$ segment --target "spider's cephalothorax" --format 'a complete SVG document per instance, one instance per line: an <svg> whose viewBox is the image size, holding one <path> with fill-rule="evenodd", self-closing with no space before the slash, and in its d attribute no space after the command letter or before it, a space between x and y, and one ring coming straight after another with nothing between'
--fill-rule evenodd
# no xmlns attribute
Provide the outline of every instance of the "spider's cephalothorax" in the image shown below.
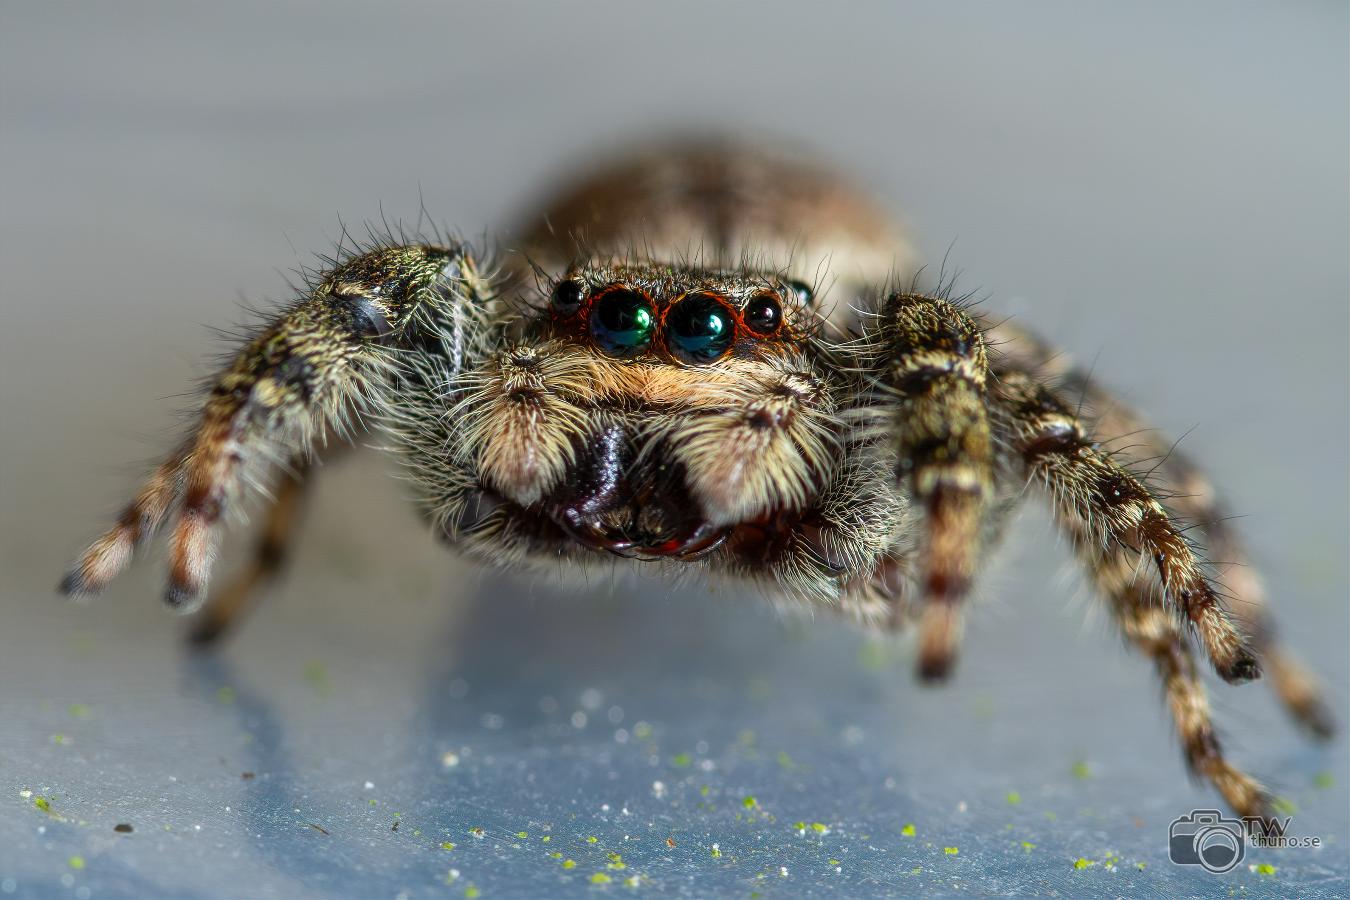
<svg viewBox="0 0 1350 900"><path fill-rule="evenodd" d="M962 603L1025 483L1039 483L1126 639L1147 655L1160 673L1189 763L1242 814L1265 814L1266 794L1221 754L1191 652L1197 644L1225 680L1244 681L1267 669L1290 711L1317 734L1331 725L1312 679L1276 641L1246 555L1200 473L1140 420L1030 334L937 293L919 292L905 237L855 192L810 166L725 146L636 156L565 192L506 246L492 271L467 244L392 240L352 253L315 277L303 296L250 339L208 392L199 422L62 582L67 594L95 593L126 565L135 547L173 516L168 602L193 609L203 596L224 513L284 463L254 565L208 604L195 636L209 641L233 619L259 581L279 567L318 437L347 430L353 410L388 434L414 478L420 505L439 534L464 553L503 566L613 561L753 579L772 595L834 607L882 628L918 625L920 674L932 680L948 673L959 643ZM1217 589L1179 517L1228 565ZM1094 436L1134 434L1135 448L1110 452ZM1156 462L1147 484L1135 467L1149 457Z"/></svg>

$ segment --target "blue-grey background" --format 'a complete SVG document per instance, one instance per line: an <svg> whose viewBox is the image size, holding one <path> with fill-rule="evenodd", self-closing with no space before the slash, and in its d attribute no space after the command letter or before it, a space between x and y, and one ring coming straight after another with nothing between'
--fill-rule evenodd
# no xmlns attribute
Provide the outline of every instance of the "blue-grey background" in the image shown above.
<svg viewBox="0 0 1350 900"><path fill-rule="evenodd" d="M0 587L0 894L30 897L799 895L967 894L1343 896L1348 888L1347 739L1312 747L1293 732L1262 685L1212 690L1230 752L1295 806L1294 831L1323 837L1324 849L1260 853L1223 878L1167 863L1167 822L1216 795L1187 781L1149 665L1123 649L1079 583L1043 514L1030 509L982 591L956 680L936 692L913 685L909 645L872 639L831 618L785 623L739 594L625 581L574 596L541 581L478 576L431 543L373 453L327 469L292 571L222 654L194 662L177 641L182 624L158 606L163 557L152 553L93 605L64 605L51 592L67 561L128 495L142 464L168 445L186 389L218 346L207 329L242 319L237 301L285 297L283 273L332 246L342 222L416 216L420 204L469 235L499 227L562 171L617 142L699 125L776 136L817 148L912 223L925 254L961 267L962 283L1065 345L1204 460L1242 519L1289 638L1321 672L1344 723L1350 687L1347 606L1348 19L1343 2L757 4L145 3L2 2L0 6Z"/></svg>

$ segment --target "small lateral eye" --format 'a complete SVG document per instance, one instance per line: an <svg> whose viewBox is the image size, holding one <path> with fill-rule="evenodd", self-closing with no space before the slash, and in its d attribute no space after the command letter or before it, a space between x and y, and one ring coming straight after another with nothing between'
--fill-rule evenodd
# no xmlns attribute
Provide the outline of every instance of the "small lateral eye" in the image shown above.
<svg viewBox="0 0 1350 900"><path fill-rule="evenodd" d="M656 316L651 304L643 294L624 288L616 288L603 293L591 306L589 317L589 331L597 346L609 355L622 358L639 354L651 344L656 328Z"/></svg>
<svg viewBox="0 0 1350 900"><path fill-rule="evenodd" d="M811 286L799 280L789 280L784 285L788 292L795 297L798 303L804 307L808 307L813 304L815 297L814 291Z"/></svg>
<svg viewBox="0 0 1350 900"><path fill-rule="evenodd" d="M711 362L719 358L729 349L735 338L735 321L731 312L720 298L712 294L698 293L684 297L672 307L666 318L667 345L672 355L683 361L695 364Z"/></svg>
<svg viewBox="0 0 1350 900"><path fill-rule="evenodd" d="M751 298L744 311L743 318L746 325L751 331L759 335L770 335L777 330L782 320L782 313L781 308L776 298L767 294L761 294Z"/></svg>
<svg viewBox="0 0 1350 900"><path fill-rule="evenodd" d="M578 311L584 299L585 291L584 287L580 282L570 279L563 279L553 289L551 301L553 309L558 313L565 316L573 314Z"/></svg>

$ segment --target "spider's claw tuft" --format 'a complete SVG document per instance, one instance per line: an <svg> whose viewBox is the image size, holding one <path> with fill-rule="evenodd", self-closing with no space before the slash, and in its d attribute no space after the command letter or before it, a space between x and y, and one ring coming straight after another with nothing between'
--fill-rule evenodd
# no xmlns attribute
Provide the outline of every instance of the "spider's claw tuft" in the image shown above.
<svg viewBox="0 0 1350 900"><path fill-rule="evenodd" d="M916 673L922 683L936 685L947 680L954 668L961 637L960 614L951 603L931 603L924 608L919 624L919 660Z"/></svg>
<svg viewBox="0 0 1350 900"><path fill-rule="evenodd" d="M1217 673L1228 683L1239 684L1259 679L1262 674L1260 662L1250 649L1242 648L1232 659L1223 664L1215 663Z"/></svg>
<svg viewBox="0 0 1350 900"><path fill-rule="evenodd" d="M177 612L190 613L199 606L200 591L188 585L175 581L170 581L164 593L163 598L165 604Z"/></svg>
<svg viewBox="0 0 1350 900"><path fill-rule="evenodd" d="M64 576L57 587L59 593L68 597L76 597L93 595L97 590L91 589L80 567L73 569Z"/></svg>

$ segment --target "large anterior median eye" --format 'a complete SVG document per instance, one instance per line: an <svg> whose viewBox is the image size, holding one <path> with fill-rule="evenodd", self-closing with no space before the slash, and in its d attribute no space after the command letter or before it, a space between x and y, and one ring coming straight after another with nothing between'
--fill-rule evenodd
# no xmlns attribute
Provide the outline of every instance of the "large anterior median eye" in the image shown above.
<svg viewBox="0 0 1350 900"><path fill-rule="evenodd" d="M632 356L642 352L650 345L655 331L655 313L648 299L640 293L624 288L616 288L605 293L593 302L589 316L589 331L597 346L610 355L620 357Z"/></svg>
<svg viewBox="0 0 1350 900"><path fill-rule="evenodd" d="M735 339L735 322L731 312L719 298L711 294L699 293L686 296L675 304L666 317L666 343L673 356L690 363L704 363L716 360L726 352Z"/></svg>

